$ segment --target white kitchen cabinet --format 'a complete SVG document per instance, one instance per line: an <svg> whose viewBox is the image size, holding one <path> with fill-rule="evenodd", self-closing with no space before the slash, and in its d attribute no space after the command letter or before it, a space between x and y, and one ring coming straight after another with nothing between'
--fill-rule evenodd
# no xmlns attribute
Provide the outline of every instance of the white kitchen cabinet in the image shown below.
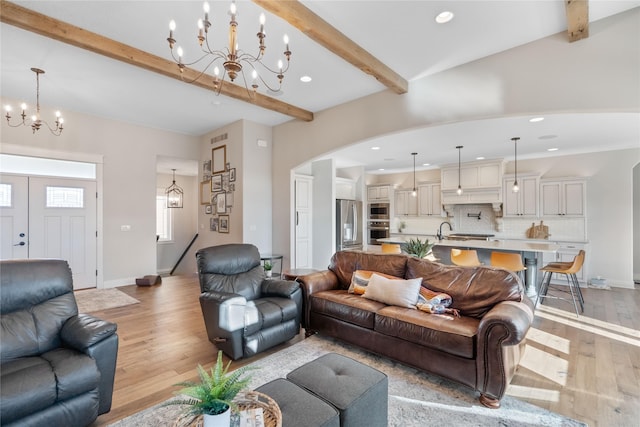
<svg viewBox="0 0 640 427"><path fill-rule="evenodd" d="M367 186L367 201L389 201L390 199L391 190L390 185L377 185L373 186Z"/></svg>
<svg viewBox="0 0 640 427"><path fill-rule="evenodd" d="M458 165L450 165L446 166L441 169L441 183L443 191L451 190L456 191L459 183L463 189L482 189L502 186L502 179L504 167L504 162L500 160L498 161L479 161L463 163L460 168L460 183L458 180Z"/></svg>
<svg viewBox="0 0 640 427"><path fill-rule="evenodd" d="M555 254L545 253L543 255L543 265L553 262L572 262L580 250L585 250L585 261L580 271L575 274L581 286L587 286L587 270L589 253L587 252L587 245L583 243L565 242L557 241L555 242L549 242L561 246ZM567 284L566 275L552 274L551 283L566 285ZM539 278L541 281L542 277Z"/></svg>
<svg viewBox="0 0 640 427"><path fill-rule="evenodd" d="M335 181L335 185L336 199L341 199L356 200L356 181L349 179L336 177Z"/></svg>
<svg viewBox="0 0 640 427"><path fill-rule="evenodd" d="M443 213L441 199L441 187L440 183L426 183L418 185L418 216L442 216Z"/></svg>
<svg viewBox="0 0 640 427"><path fill-rule="evenodd" d="M397 216L418 216L418 197L412 195L412 190L395 190L395 202L394 206L395 210L394 215Z"/></svg>
<svg viewBox="0 0 640 427"><path fill-rule="evenodd" d="M504 217L538 217L538 203L539 175L518 175L519 192L513 193L513 184L515 179L515 175L505 175L503 182L503 211Z"/></svg>
<svg viewBox="0 0 640 427"><path fill-rule="evenodd" d="M563 216L582 217L586 215L586 179L573 178L572 179L552 180L542 180L540 184L541 216Z"/></svg>

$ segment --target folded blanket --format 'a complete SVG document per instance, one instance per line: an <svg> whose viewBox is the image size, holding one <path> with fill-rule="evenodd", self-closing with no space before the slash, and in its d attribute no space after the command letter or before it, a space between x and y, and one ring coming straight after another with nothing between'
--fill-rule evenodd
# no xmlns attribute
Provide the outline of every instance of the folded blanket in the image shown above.
<svg viewBox="0 0 640 427"><path fill-rule="evenodd" d="M422 311L433 314L442 314L447 313L459 317L459 310L448 307L452 304L452 297L445 293L433 291L423 286L420 289L418 302L415 307Z"/></svg>

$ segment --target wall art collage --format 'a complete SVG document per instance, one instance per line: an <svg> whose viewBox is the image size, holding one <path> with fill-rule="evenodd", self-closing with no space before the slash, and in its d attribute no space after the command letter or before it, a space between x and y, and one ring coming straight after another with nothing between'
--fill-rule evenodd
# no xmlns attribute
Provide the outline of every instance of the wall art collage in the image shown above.
<svg viewBox="0 0 640 427"><path fill-rule="evenodd" d="M212 159L203 162L203 180L200 184L200 202L204 207L205 214L212 215L210 219L210 230L222 233L229 233L230 223L229 216L234 203L234 198L236 175L236 169L231 167L226 155L226 144L212 149Z"/></svg>

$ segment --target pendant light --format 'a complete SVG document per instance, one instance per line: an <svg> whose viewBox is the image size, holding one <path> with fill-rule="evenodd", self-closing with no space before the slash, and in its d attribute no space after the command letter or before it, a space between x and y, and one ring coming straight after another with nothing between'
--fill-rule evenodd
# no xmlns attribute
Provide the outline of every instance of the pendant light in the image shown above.
<svg viewBox="0 0 640 427"><path fill-rule="evenodd" d="M458 182L459 184L457 189L457 193L458 195L462 195L463 191L461 185L461 148L462 150L463 146L456 146L456 150L457 148L459 152L458 178Z"/></svg>
<svg viewBox="0 0 640 427"><path fill-rule="evenodd" d="M417 196L416 179L416 155L419 153L415 152L412 152L414 153L411 153L413 157L413 187L412 196L415 197Z"/></svg>
<svg viewBox="0 0 640 427"><path fill-rule="evenodd" d="M518 137L514 137L510 140L514 141L514 145L515 153L514 157L515 161L515 177L512 189L513 192L516 193L520 190L519 189L517 177L517 143L520 138Z"/></svg>
<svg viewBox="0 0 640 427"><path fill-rule="evenodd" d="M175 177L175 173L176 169L172 169L173 173L173 180L172 184L167 188L165 192L167 197L167 208L183 208L183 189L176 184Z"/></svg>

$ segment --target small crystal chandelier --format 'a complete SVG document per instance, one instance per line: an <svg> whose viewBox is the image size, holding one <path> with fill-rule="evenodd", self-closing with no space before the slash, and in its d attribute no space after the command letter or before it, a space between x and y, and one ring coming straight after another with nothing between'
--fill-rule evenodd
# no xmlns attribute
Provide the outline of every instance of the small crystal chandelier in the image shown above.
<svg viewBox="0 0 640 427"><path fill-rule="evenodd" d="M56 111L55 128L54 128L45 121L40 118L39 87L39 78L40 74L45 74L44 70L35 67L30 69L36 74L36 113L30 117L31 122L30 125L34 134L40 129L43 123L47 126L53 135L60 136L63 130L63 126L64 120L61 116L60 111ZM9 126L12 127L26 126L30 123L27 122L27 105L24 103L21 104L21 121L14 124L11 123L11 114L12 108L9 104L5 106L6 113L5 117Z"/></svg>
<svg viewBox="0 0 640 427"><path fill-rule="evenodd" d="M461 185L461 150L464 146L456 146L456 150L457 148L459 152L458 172L458 186L457 191L456 191L458 195L462 195L463 191Z"/></svg>
<svg viewBox="0 0 640 427"><path fill-rule="evenodd" d="M266 47L265 42L266 35L264 31L265 17L264 12L260 16L260 27L257 35L259 42L257 55L252 55L238 48L237 35L238 22L236 21L237 9L235 0L230 5L229 14L231 18L229 25L229 45L220 50L213 49L210 45L208 37L211 24L209 17L210 6L208 2L204 2L204 19L198 20L197 38L203 55L194 61L189 63L183 62L183 49L178 45L175 54L173 49L176 42L173 35L177 25L173 19L169 25L170 31L167 40L174 60L183 74L185 67L198 63L203 60L209 61L202 72L194 79L187 83L192 83L200 79L211 66L218 60L222 61L223 73L220 78L220 70L219 66L214 66L214 86L219 94L226 75L233 82L241 74L247 91L251 94L243 68L244 64L251 68L251 88L255 92L259 86L258 81L262 82L271 92L280 92L284 76L289 67L291 54L288 36L284 34L286 68L282 60L278 61L277 68L273 69L263 63L263 58ZM256 64L260 64L266 71L273 74L277 79L278 85L269 85L256 69Z"/></svg>
<svg viewBox="0 0 640 427"><path fill-rule="evenodd" d="M517 143L520 138L518 137L514 137L510 139L515 142L514 143L514 151L515 157L514 155L515 163L515 177L512 189L513 192L516 193L519 191L519 187L517 177Z"/></svg>
<svg viewBox="0 0 640 427"><path fill-rule="evenodd" d="M165 192L167 197L167 208L183 208L183 189L176 184L175 177L175 173L176 169L172 169L173 173L173 181L171 185L167 188Z"/></svg>

